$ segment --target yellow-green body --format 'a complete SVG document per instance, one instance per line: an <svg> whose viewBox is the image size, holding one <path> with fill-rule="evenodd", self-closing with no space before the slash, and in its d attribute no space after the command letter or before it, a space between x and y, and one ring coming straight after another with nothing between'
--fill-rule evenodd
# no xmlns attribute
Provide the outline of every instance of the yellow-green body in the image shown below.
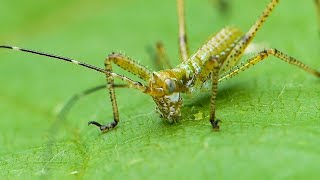
<svg viewBox="0 0 320 180"><path fill-rule="evenodd" d="M212 73L212 69L208 69L206 64L210 62L211 57L215 57L219 65L219 70L224 65L225 61L230 53L234 47L238 42L242 35L241 31L235 28L231 27L225 27L213 36L195 53L192 56L175 67L171 69L167 69L156 72L153 72L153 76L149 82L150 86L154 88L168 89L165 81L170 79L174 84L174 91L157 94L158 93L151 93L154 100L157 106L157 111L163 119L164 118L170 122L177 120L181 116L181 112L182 100L180 93L187 93L191 92L196 88L200 88L206 80L210 78L210 74ZM226 65L226 69L222 69L221 73L232 68L232 65Z"/></svg>
<svg viewBox="0 0 320 180"><path fill-rule="evenodd" d="M158 115L169 122L176 121L181 115L182 100L181 93L187 93L192 92L194 88L200 88L209 78L211 82L210 121L213 128L218 129L220 120L215 117L215 112L217 89L218 82L230 78L247 69L253 65L272 55L283 61L296 66L315 76L320 77L320 72L289 56L273 48L264 50L260 52L242 64L237 65L245 50L274 8L279 2L279 0L272 0L252 27L244 35L239 29L232 27L226 27L221 30L210 38L199 50L190 56L187 44L187 38L185 29L184 10L183 6L184 0L177 0L179 24L179 49L181 58L181 62L179 65L155 72L152 72L132 59L117 53L112 53L105 59L105 69L100 68L72 59L11 46L0 45L0 48L12 49L49 57L69 62L103 73L106 77L107 83L106 87L108 88L112 105L113 115L113 122L103 125L95 121L91 121L88 123L98 126L101 131L107 131L116 127L119 121L119 115L115 93L115 88L122 88L124 87L136 89L143 93L151 96L156 104ZM137 76L146 82L146 84L133 80L127 77L113 72L111 64L115 64L127 71ZM81 94L72 98L66 105L64 109L73 104L74 100L81 96L88 94L100 89L105 88L105 86L99 86L88 90ZM158 56L165 57L162 45L158 43ZM124 84L114 84L114 78L124 81ZM169 64L166 58L165 63Z"/></svg>
<svg viewBox="0 0 320 180"><path fill-rule="evenodd" d="M243 34L240 30L232 27L225 27L217 33L210 38L202 47L188 59L170 70L163 70L166 71L172 71L178 79L182 81L181 83L188 89L194 86L200 85L208 79L209 75L212 71L211 69L204 69L205 65L210 59L210 57L216 57L220 67L224 65L226 59ZM221 69L221 73L232 68L232 66L227 65L225 69ZM197 76L201 73L201 77Z"/></svg>

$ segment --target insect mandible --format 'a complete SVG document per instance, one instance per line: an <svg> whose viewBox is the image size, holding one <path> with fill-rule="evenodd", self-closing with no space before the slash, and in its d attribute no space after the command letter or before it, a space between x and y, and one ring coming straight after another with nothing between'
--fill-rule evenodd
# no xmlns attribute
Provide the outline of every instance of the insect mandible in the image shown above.
<svg viewBox="0 0 320 180"><path fill-rule="evenodd" d="M214 35L201 47L194 54L190 55L188 49L184 13L184 0L177 0L179 27L179 47L181 59L181 63L175 67L153 72L149 70L135 61L119 53L112 53L108 55L104 63L105 67L104 69L82 62L73 59L12 46L1 45L0 48L4 48L26 52L61 60L85 67L100 72L106 76L107 85L99 86L85 91L82 95L88 94L104 88L109 90L113 113L113 122L106 124L101 124L95 121L91 121L87 124L97 125L103 133L116 127L120 121L115 92L115 88L125 87L135 89L143 93L151 96L156 104L156 110L162 118L170 122L177 121L181 116L182 99L181 94L193 92L194 88L200 88L206 82L211 80L210 121L213 129L219 129L219 124L220 120L215 117L217 88L218 82L231 78L271 55L283 61L296 66L315 76L320 77L320 72L289 56L274 48L266 49L260 52L245 62L240 64L238 63L246 48L255 36L268 17L280 0L272 0L252 27L246 33L242 33L238 28L232 27L226 27L222 29ZM144 84L112 71L112 63L129 72L137 76L147 83ZM118 85L114 83L114 79L118 79L124 82L124 85Z"/></svg>

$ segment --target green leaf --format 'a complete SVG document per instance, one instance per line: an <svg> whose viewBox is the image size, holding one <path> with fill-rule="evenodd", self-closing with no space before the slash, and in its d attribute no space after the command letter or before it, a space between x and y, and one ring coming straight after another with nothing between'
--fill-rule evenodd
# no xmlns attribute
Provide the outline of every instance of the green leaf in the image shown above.
<svg viewBox="0 0 320 180"><path fill-rule="evenodd" d="M242 179L319 179L320 145L320 96L320 80L294 67L279 61L272 57L229 81L220 84L217 100L217 115L222 121L220 132L213 132L208 121L210 92L205 92L184 96L183 118L179 123L171 124L162 121L153 110L155 106L151 98L132 89L118 89L117 95L121 121L118 127L109 133L101 134L97 128L85 125L89 121L94 120L104 123L112 120L111 104L105 90L84 98L77 103L64 121L57 121L55 111L73 95L93 86L105 83L105 77L95 72L76 66L42 57L2 49L0 53L0 118L0 176L8 179L32 177L59 178L110 178L114 179L133 178L148 178L193 179L197 178ZM71 57L101 67L106 56L113 51L124 52L131 57L152 68L153 64L146 50L147 46L153 46L159 39L163 42L173 64L179 64L177 32L176 2L171 0L157 1L88 1L16 1L2 0L0 8L0 44L7 44ZM316 9L313 2L291 1L281 1L253 41L263 44L267 47L277 48L315 68L320 68L319 59L319 39L317 25ZM191 51L195 52L208 37L226 25L234 25L246 32L265 8L269 0L257 1L252 0L238 1L230 1L230 13L219 13L213 2L185 0L186 8L187 29ZM114 68L118 73L129 75L124 71Z"/></svg>

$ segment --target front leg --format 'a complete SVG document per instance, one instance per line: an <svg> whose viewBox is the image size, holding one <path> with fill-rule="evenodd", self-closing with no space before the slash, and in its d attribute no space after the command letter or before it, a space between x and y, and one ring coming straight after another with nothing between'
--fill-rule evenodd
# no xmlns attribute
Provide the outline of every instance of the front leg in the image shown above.
<svg viewBox="0 0 320 180"><path fill-rule="evenodd" d="M208 66L212 67L211 77L212 83L212 92L210 104L210 109L211 107L210 114L210 121L212 126L214 130L218 130L219 128L219 124L220 120L215 117L216 102L216 98L218 87L219 73L220 67L218 61L218 59L214 57L212 57L209 61L208 63L211 64Z"/></svg>
<svg viewBox="0 0 320 180"><path fill-rule="evenodd" d="M107 87L109 90L110 98L112 103L113 115L114 121L110 123L105 125L101 125L101 124L95 121L92 121L88 122L88 125L92 124L98 126L102 132L105 132L110 130L116 127L119 121L119 115L117 103L115 94L114 81L114 77L107 74L106 73ZM106 71L112 72L112 68L111 64L112 60L111 60L110 56L108 56L104 63Z"/></svg>
<svg viewBox="0 0 320 180"><path fill-rule="evenodd" d="M87 124L92 124L98 126L102 132L105 132L112 129L116 127L119 122L119 115L117 103L115 93L115 88L118 87L126 87L136 89L143 93L149 92L149 88L141 83L142 82L135 81L125 76L117 74L112 72L112 67L111 63L115 63L117 65L121 68L139 77L144 80L148 80L151 76L151 72L147 69L129 58L117 53L112 53L106 58L105 63L105 69L107 73L106 72L107 87L109 91L110 97L112 103L113 115L114 121L108 124L104 125L101 124L95 121L91 121ZM114 84L114 78L117 78L126 83L119 86Z"/></svg>
<svg viewBox="0 0 320 180"><path fill-rule="evenodd" d="M209 77L211 77L212 83L212 92L210 104L210 122L214 130L218 130L219 128L219 124L220 120L216 119L215 115L216 103L216 98L218 85L219 75L219 71L221 67L219 64L219 58L215 56L213 56L205 62L199 73L195 75L194 84L199 85L203 84L208 78Z"/></svg>

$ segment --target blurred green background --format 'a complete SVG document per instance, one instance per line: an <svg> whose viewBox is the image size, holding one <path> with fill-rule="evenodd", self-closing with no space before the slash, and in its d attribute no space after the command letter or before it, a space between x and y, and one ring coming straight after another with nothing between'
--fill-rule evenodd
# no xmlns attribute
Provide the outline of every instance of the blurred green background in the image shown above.
<svg viewBox="0 0 320 180"><path fill-rule="evenodd" d="M154 112L154 104L151 98L134 90L120 89L117 93L121 121L117 129L103 135L95 128L86 125L89 120L108 122L112 120L111 106L106 91L101 91L79 101L72 110L65 121L56 123L56 110L73 95L87 88L105 83L105 77L93 71L43 57L1 49L0 54L0 177L11 178L41 177L64 178L158 178L162 177L186 179L199 177L205 179L232 179L236 178L249 179L299 179L304 178L319 179L320 145L320 80L296 68L279 61L272 57L237 77L220 85L217 103L217 116L223 121L220 132L212 132L208 119L210 93L206 92L185 97L182 122L170 125L164 122ZM152 69L152 62L146 49L160 40L164 43L171 60L175 64L179 63L177 32L176 1L172 0L154 1L134 0L78 1L0 0L0 44L13 45L74 58L101 67L107 54L113 51L123 52ZM316 68L320 68L319 57L319 39L317 27L316 9L313 1L283 0L272 14L254 41L283 51ZM214 2L207 0L186 0L186 15L190 49L193 53L203 44L210 35L227 25L234 25L246 31L255 21L270 0L236 0L230 1L230 12L220 12ZM118 73L129 74L115 68Z"/></svg>

